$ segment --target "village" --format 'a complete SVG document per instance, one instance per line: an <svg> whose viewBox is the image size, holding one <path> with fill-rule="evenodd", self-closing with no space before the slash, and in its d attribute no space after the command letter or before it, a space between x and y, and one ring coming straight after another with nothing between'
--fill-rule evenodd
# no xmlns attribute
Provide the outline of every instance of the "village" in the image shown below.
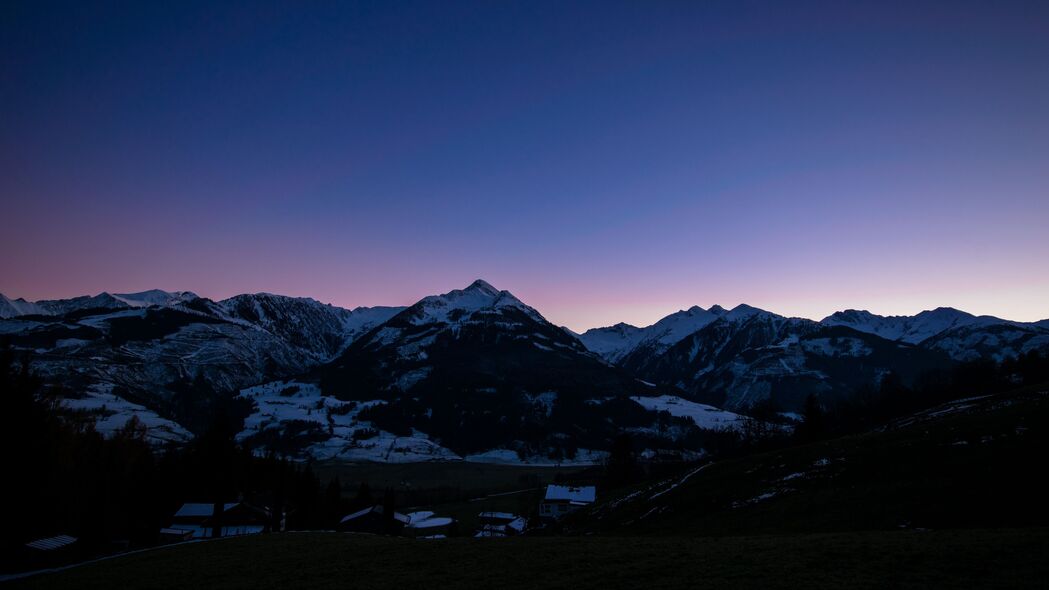
<svg viewBox="0 0 1049 590"><path fill-rule="evenodd" d="M454 517L441 515L431 510L411 510L402 512L393 507L393 494L387 494L383 501L356 510L339 518L329 530L353 534L394 536L433 540L464 536L482 539L502 538L533 534L550 534L558 531L557 526L565 516L594 504L597 498L597 487L593 485L574 485L548 484L541 490L541 499L531 512L527 514L488 510L479 511L475 516L476 527L465 527ZM275 515L270 507L242 501L224 503L186 502L172 515L170 525L158 531L158 546L236 536L286 532L286 514ZM32 541L24 546L25 559L30 562L45 567L64 562L77 550L78 538L64 534Z"/></svg>

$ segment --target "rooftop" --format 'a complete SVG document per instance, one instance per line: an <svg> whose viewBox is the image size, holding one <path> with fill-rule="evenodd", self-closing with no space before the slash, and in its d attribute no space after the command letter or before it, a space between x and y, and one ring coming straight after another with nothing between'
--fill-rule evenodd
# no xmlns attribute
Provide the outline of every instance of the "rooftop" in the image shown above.
<svg viewBox="0 0 1049 590"><path fill-rule="evenodd" d="M586 503L593 503L596 499L596 486L583 486L579 487L556 485L551 484L547 486L545 500L550 501L564 501Z"/></svg>

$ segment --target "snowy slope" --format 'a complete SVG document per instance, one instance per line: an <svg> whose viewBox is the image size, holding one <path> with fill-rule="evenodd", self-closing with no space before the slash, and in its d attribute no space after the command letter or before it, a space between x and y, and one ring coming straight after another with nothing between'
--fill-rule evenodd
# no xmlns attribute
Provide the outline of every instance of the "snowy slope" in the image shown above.
<svg viewBox="0 0 1049 590"><path fill-rule="evenodd" d="M536 321L546 321L537 311L526 305L507 291L500 291L483 280L479 279L464 289L451 291L444 294L425 297L409 309L410 321L416 325L443 323L452 323L468 320L475 312L498 311L507 308L517 309Z"/></svg>
<svg viewBox="0 0 1049 590"><path fill-rule="evenodd" d="M81 397L63 399L60 404L60 408L69 419L91 422L99 433L108 437L126 428L131 420L137 421L138 426L144 430L147 441L159 447L169 443L184 443L192 439L193 435L180 425L173 421L162 417L152 410L124 399L115 393L113 384L96 384L86 388Z"/></svg>
<svg viewBox="0 0 1049 590"><path fill-rule="evenodd" d="M654 420L627 396L661 392L606 364L568 332L552 324L513 295L478 280L466 288L424 298L355 341L341 356L316 371L323 393L347 400L386 400L381 413L386 430L405 432L408 428L432 435L437 442L463 456L473 457L501 449L517 457L555 462L576 460L579 449L603 450L616 432L616 414L647 425ZM586 404L592 398L612 398L622 403Z"/></svg>
<svg viewBox="0 0 1049 590"><path fill-rule="evenodd" d="M620 323L612 326L592 329L576 336L588 349L611 363L615 363L634 348L646 336L646 329L624 323Z"/></svg>
<svg viewBox="0 0 1049 590"><path fill-rule="evenodd" d="M877 335L888 340L897 340L913 344L917 344L947 330L963 327L986 326L1011 323L991 316L975 316L952 308L942 307L932 310L924 311L914 316L879 316L864 310L847 310L833 314L823 319L821 323L830 326L838 325L847 326L860 331Z"/></svg>
<svg viewBox="0 0 1049 590"><path fill-rule="evenodd" d="M0 318L6 319L24 315L39 314L48 314L46 310L34 303L21 298L12 300L0 293Z"/></svg>
<svg viewBox="0 0 1049 590"><path fill-rule="evenodd" d="M696 306L686 310L682 310L664 317L654 324L643 329L622 323L609 327L589 329L578 337L587 348L611 363L616 363L639 347L643 346L654 349L663 350L712 322L728 312L717 306L709 310Z"/></svg>
<svg viewBox="0 0 1049 590"><path fill-rule="evenodd" d="M186 292L172 293L155 290L141 293L94 296L45 302L47 314L0 320L0 331L16 350L28 354L33 369L46 380L65 385L78 399L73 405L91 403L89 392L118 390L131 395L139 404L177 414L176 418L192 424L194 408L208 402L209 396L302 373L334 357L356 338L404 308L362 308L347 310L306 299L269 295L243 295L218 303ZM129 410L113 414L121 424L129 415L143 412ZM205 407L198 408L202 416L208 412Z"/></svg>
<svg viewBox="0 0 1049 590"><path fill-rule="evenodd" d="M122 302L131 307L168 306L176 305L188 302L199 298L196 294L188 291L174 292L169 292L155 289L137 293L119 294L113 294L112 297L117 300Z"/></svg>
<svg viewBox="0 0 1049 590"><path fill-rule="evenodd" d="M293 381L277 381L241 390L240 396L253 404L252 411L245 421L244 430L236 436L240 442L261 452L273 451L300 459L384 462L415 462L435 460L456 460L461 458L431 440L422 433L414 432L409 436L398 436L376 428L374 424L358 418L358 414L364 409L387 403L381 400L346 402L323 394L315 384Z"/></svg>
<svg viewBox="0 0 1049 590"><path fill-rule="evenodd" d="M705 429L739 429L743 416L708 405L694 402L676 396L664 395L654 397L645 397L635 396L630 398L646 409L654 411L666 411L676 417L687 417L692 419L698 427Z"/></svg>

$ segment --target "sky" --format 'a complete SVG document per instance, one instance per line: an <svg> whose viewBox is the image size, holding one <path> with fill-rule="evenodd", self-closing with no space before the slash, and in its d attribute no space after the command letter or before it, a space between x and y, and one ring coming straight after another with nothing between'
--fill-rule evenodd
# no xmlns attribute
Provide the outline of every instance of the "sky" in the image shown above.
<svg viewBox="0 0 1049 590"><path fill-rule="evenodd" d="M680 308L745 303L783 314L818 319L846 307L900 315L946 306L1028 322L1049 315L1049 2L871 2L172 2L3 2L0 20L0 293L31 300L150 289L189 290L215 299L258 290L312 298L346 307L405 304L484 279L576 331L622 321L645 326Z"/></svg>

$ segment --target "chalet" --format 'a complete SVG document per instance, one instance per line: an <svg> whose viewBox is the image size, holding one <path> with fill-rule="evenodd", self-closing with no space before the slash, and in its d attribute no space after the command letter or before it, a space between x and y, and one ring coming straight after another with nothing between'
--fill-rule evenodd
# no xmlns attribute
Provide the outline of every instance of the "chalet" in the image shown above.
<svg viewBox="0 0 1049 590"><path fill-rule="evenodd" d="M596 499L596 486L567 486L551 484L547 486L546 492L540 506L540 517L549 520L557 520L567 514L594 503Z"/></svg>
<svg viewBox="0 0 1049 590"><path fill-rule="evenodd" d="M64 534L46 538L38 539L25 544L16 558L21 565L30 568L50 567L75 560L79 555L78 538Z"/></svg>
<svg viewBox="0 0 1049 590"><path fill-rule="evenodd" d="M391 535L400 534L406 526L410 523L410 519L407 515L394 511L388 516L383 505L374 505L343 517L339 523L338 530L346 532L353 532L377 534L387 534Z"/></svg>
<svg viewBox="0 0 1049 590"><path fill-rule="evenodd" d="M501 512L481 512L478 516L478 520L481 525L474 536L478 538L505 537L522 534L527 528L527 519L511 513Z"/></svg>
<svg viewBox="0 0 1049 590"><path fill-rule="evenodd" d="M269 515L267 510L255 507L243 502L225 503L221 519L221 537L261 533L267 530L269 522ZM209 538L214 536L215 519L213 503L185 503L174 515L170 529L177 529L193 533L190 538Z"/></svg>
<svg viewBox="0 0 1049 590"><path fill-rule="evenodd" d="M158 539L160 543L174 543L188 541L194 537L194 530L174 528L163 528L159 530Z"/></svg>
<svg viewBox="0 0 1049 590"><path fill-rule="evenodd" d="M409 521L405 528L405 533L410 536L418 538L444 538L455 533L457 524L454 518L447 517L435 516L434 512L426 511L408 513Z"/></svg>
<svg viewBox="0 0 1049 590"><path fill-rule="evenodd" d="M57 551L68 548L78 541L78 539L69 535L60 535L56 536L37 540L25 544L28 549L46 552L53 551Z"/></svg>

